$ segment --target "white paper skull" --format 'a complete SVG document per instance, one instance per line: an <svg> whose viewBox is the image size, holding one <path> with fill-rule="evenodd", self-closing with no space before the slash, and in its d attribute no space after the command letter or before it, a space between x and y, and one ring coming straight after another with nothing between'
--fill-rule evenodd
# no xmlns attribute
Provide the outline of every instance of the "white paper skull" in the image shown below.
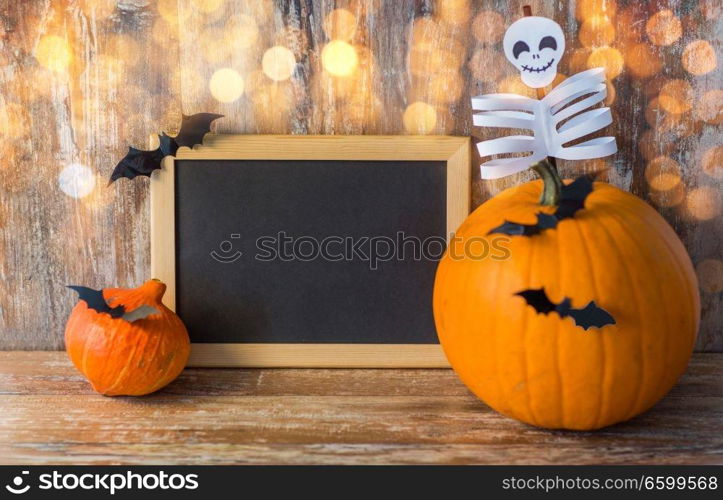
<svg viewBox="0 0 723 500"><path fill-rule="evenodd" d="M559 24L548 18L532 16L520 18L510 26L505 33L503 44L506 57L520 72L522 80L528 86L534 88L544 87L552 83L557 73L557 67L565 48L565 42L562 29Z"/></svg>

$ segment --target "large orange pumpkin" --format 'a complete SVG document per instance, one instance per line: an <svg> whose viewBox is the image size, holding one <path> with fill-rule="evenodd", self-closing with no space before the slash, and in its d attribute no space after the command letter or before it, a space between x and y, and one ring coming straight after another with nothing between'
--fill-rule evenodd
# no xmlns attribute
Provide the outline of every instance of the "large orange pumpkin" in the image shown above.
<svg viewBox="0 0 723 500"><path fill-rule="evenodd" d="M699 324L700 304L693 266L680 240L658 212L637 197L605 183L596 182L581 211L534 236L487 234L507 220L534 225L537 212L552 213L556 208L540 204L543 183L539 180L506 190L477 208L462 225L438 267L434 290L434 315L440 341L453 368L471 391L500 413L540 427L586 430L604 427L630 418L648 409L667 393L687 367ZM558 303L569 297L573 308L583 308L592 301L613 316L616 323L598 328L583 329L570 317L563 318L555 312L540 314L517 293L523 290L544 288L552 302ZM509 258L474 256L464 250L473 239L490 247L508 246Z"/></svg>
<svg viewBox="0 0 723 500"><path fill-rule="evenodd" d="M132 322L90 309L85 301L80 300L73 310L66 325L65 338L67 353L77 369L83 373L97 392L110 396L125 395L136 396L148 394L160 389L175 379L184 368L190 354L190 340L185 327L179 318L161 302L167 286L158 280L150 280L137 289L103 289L103 296L110 307L124 306L127 312L146 305L154 308L159 312Z"/></svg>

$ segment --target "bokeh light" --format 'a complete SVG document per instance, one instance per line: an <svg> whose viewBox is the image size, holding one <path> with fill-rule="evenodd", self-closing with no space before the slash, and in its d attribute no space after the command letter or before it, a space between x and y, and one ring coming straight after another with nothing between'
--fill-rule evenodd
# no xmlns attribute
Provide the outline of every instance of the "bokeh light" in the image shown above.
<svg viewBox="0 0 723 500"><path fill-rule="evenodd" d="M167 22L171 24L179 24L187 20L190 15L190 9L179 9L179 5L178 0L157 0L156 7L161 17Z"/></svg>
<svg viewBox="0 0 723 500"><path fill-rule="evenodd" d="M670 113L677 114L684 113L692 108L693 90L690 84L686 80L680 79L673 79L666 82L662 87L658 98L661 108Z"/></svg>
<svg viewBox="0 0 723 500"><path fill-rule="evenodd" d="M66 71L73 58L71 46L66 39L55 35L44 35L39 41L35 53L35 57L42 66L54 72L62 72Z"/></svg>
<svg viewBox="0 0 723 500"><path fill-rule="evenodd" d="M610 18L614 18L617 8L617 4L615 0L577 0L575 14L576 18L583 21L596 16L607 16Z"/></svg>
<svg viewBox="0 0 723 500"><path fill-rule="evenodd" d="M588 69L587 62L592 50L587 48L580 48L576 49L566 49L566 54L565 58L568 62L569 70L571 74L577 73Z"/></svg>
<svg viewBox="0 0 723 500"><path fill-rule="evenodd" d="M228 68L223 68L216 71L212 76L209 83L209 88L213 97L218 101L222 103L229 103L235 101L240 98L244 91L244 81L241 75L235 70Z"/></svg>
<svg viewBox="0 0 723 500"><path fill-rule="evenodd" d="M646 24L646 32L651 42L656 45L665 46L671 45L681 37L682 33L682 25L680 19L674 15L672 11L665 9L658 12L649 18Z"/></svg>
<svg viewBox="0 0 723 500"><path fill-rule="evenodd" d="M601 67L605 68L606 75L607 79L611 80L617 77L622 71L624 64L624 60L619 50L611 47L600 47L595 49L594 49L588 58L587 63L588 68L592 68Z"/></svg>
<svg viewBox="0 0 723 500"><path fill-rule="evenodd" d="M658 53L650 48L649 44L643 43L633 43L625 51L625 59L626 67L635 78L646 78L658 73L662 67L662 62Z"/></svg>
<svg viewBox="0 0 723 500"><path fill-rule="evenodd" d="M418 101L409 105L404 112L403 117L403 122L405 130L409 133L414 134L429 134L433 132L437 121L437 114L435 108L424 102Z"/></svg>
<svg viewBox="0 0 723 500"><path fill-rule="evenodd" d="M521 95L532 98L537 98L536 90L523 83L518 73L504 78L498 83L497 90L498 93L512 93Z"/></svg>
<svg viewBox="0 0 723 500"><path fill-rule="evenodd" d="M672 189L665 191L660 191L652 189L649 192L650 199L656 206L669 208L670 207L675 207L679 205L685 200L686 190L683 183L679 183Z"/></svg>
<svg viewBox="0 0 723 500"><path fill-rule="evenodd" d="M506 28L506 22L502 15L495 11L489 10L485 10L478 13L473 20L471 26L472 33L477 41L484 45L492 45L501 41Z"/></svg>
<svg viewBox="0 0 723 500"><path fill-rule="evenodd" d="M443 22L454 25L462 24L468 21L470 17L471 9L470 0L445 0L436 3L436 13Z"/></svg>
<svg viewBox="0 0 723 500"><path fill-rule="evenodd" d="M334 76L348 76L354 71L358 63L358 57L355 48L347 42L339 40L334 40L325 46L322 52L322 64L324 69Z"/></svg>
<svg viewBox="0 0 723 500"><path fill-rule="evenodd" d="M242 14L233 17L226 25L227 34L226 38L229 45L234 50L251 47L257 42L259 35L259 30L256 22L252 17Z"/></svg>
<svg viewBox="0 0 723 500"><path fill-rule="evenodd" d="M715 20L719 18L723 12L723 3L720 2L720 0L699 0L699 7L705 18L710 21Z"/></svg>
<svg viewBox="0 0 723 500"><path fill-rule="evenodd" d="M580 28L578 37L582 45L590 48L610 45L615 40L615 28L607 16L598 15L591 17L584 21Z"/></svg>
<svg viewBox="0 0 723 500"><path fill-rule="evenodd" d="M702 167L705 174L718 179L723 179L723 146L714 146L705 151L702 157Z"/></svg>
<svg viewBox="0 0 723 500"><path fill-rule="evenodd" d="M210 13L218 10L223 4L225 0L191 0L192 4L200 11L206 13Z"/></svg>
<svg viewBox="0 0 723 500"><path fill-rule="evenodd" d="M664 156L658 156L649 162L645 170L645 176L651 188L660 191L668 191L678 185L681 181L681 172L680 167L676 161L671 158Z"/></svg>
<svg viewBox="0 0 723 500"><path fill-rule="evenodd" d="M269 78L275 81L283 81L289 79L292 75L296 65L296 61L293 53L288 48L281 46L276 46L267 50L264 54L262 60L262 70Z"/></svg>
<svg viewBox="0 0 723 500"><path fill-rule="evenodd" d="M702 75L713 71L717 66L717 60L715 50L709 42L704 40L697 40L688 44L685 48L682 55L682 63L684 68L690 73L694 75Z"/></svg>
<svg viewBox="0 0 723 500"><path fill-rule="evenodd" d="M94 189L96 182L96 177L92 169L84 165L77 163L71 163L62 169L59 175L58 180L59 187L64 194L77 199L82 198L90 194Z"/></svg>
<svg viewBox="0 0 723 500"><path fill-rule="evenodd" d="M356 33L357 27L357 19L355 15L348 10L344 9L334 9L324 18L323 28L328 38L332 40L338 40L351 41Z"/></svg>
<svg viewBox="0 0 723 500"><path fill-rule="evenodd" d="M704 259L696 265L696 272L701 290L708 293L717 293L723 291L723 261L716 259Z"/></svg>
<svg viewBox="0 0 723 500"><path fill-rule="evenodd" d="M470 59L468 66L473 76L479 81L489 83L496 82L501 78L506 67L507 61L502 52L489 48L484 48L476 50Z"/></svg>
<svg viewBox="0 0 723 500"><path fill-rule="evenodd" d="M710 125L718 125L723 124L723 90L710 90L712 91L705 92L701 98L696 101L694 113L697 119L701 120Z"/></svg>
<svg viewBox="0 0 723 500"><path fill-rule="evenodd" d="M85 15L90 16L95 16L101 19L105 18L111 15L116 9L117 0L79 0L79 6Z"/></svg>
<svg viewBox="0 0 723 500"><path fill-rule="evenodd" d="M699 220L709 220L719 215L721 210L721 191L710 186L702 186L690 191L686 198L686 208L689 215Z"/></svg>

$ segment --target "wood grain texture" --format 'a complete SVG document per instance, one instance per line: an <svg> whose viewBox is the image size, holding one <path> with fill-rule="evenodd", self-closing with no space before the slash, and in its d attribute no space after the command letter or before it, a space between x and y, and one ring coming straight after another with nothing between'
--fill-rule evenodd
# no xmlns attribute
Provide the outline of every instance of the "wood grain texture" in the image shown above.
<svg viewBox="0 0 723 500"><path fill-rule="evenodd" d="M495 132L471 128L470 95L498 91L527 92L500 49L505 26L521 15L521 4L530 2L534 13L557 19L566 31L568 49L558 69L567 76L594 64L607 64L613 77L610 86L614 125L600 133L617 135L620 151L611 161L559 162L564 175L607 167L606 179L654 204L681 236L697 268L701 284L703 315L697 350L723 351L723 251L721 118L723 106L721 37L723 30L720 3L714 0L565 0L560 2L479 0L225 0L209 12L202 2L187 0L0 0L0 222L0 349L61 349L63 326L76 297L63 288L66 284L136 286L150 277L148 179L121 180L106 189L106 179L129 145L150 147L149 134L177 130L181 113L218 112L227 116L216 124L216 132L250 134L447 134L489 139ZM348 77L335 77L323 68L322 51L330 39L344 39L353 45L360 63ZM59 187L59 174L73 162L89 166L97 184L85 198L68 197ZM219 103L208 88L212 75L220 68L233 68L244 80L243 96L230 103ZM297 61L290 80L273 81L262 70L263 54L275 44L289 48ZM505 180L473 182L473 207L503 189L532 177L526 173ZM346 8L356 22L351 26L327 20L334 8Z"/></svg>
<svg viewBox="0 0 723 500"><path fill-rule="evenodd" d="M107 398L94 393L61 353L51 352L0 352L0 463L6 464L229 464L388 464L444 463L531 464L723 464L723 356L718 354L695 354L688 371L669 395L648 412L628 422L595 432L545 431L521 424L495 413L469 393L450 370L187 369L178 380L159 393L145 398Z"/></svg>

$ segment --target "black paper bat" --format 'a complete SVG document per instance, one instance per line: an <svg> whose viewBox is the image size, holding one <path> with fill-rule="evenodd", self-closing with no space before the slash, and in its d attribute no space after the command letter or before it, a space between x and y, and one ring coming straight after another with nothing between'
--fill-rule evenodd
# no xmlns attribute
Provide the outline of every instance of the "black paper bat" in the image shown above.
<svg viewBox="0 0 723 500"><path fill-rule="evenodd" d="M202 142L204 135L210 131L211 123L224 115L208 113L199 113L190 116L182 115L182 125L177 136L171 137L163 132L159 136L159 147L154 150L146 151L130 147L125 157L117 164L112 173L108 185L123 177L132 179L139 175L150 176L153 171L161 168L161 162L165 156L175 155L179 147L185 146L191 147Z"/></svg>
<svg viewBox="0 0 723 500"><path fill-rule="evenodd" d="M121 305L111 308L108 304L103 295L103 290L97 290L82 286L69 286L66 287L78 292L79 300L85 301L89 308L101 313L109 314L113 318L120 318L130 322L142 319L152 314L160 313L157 309L147 305L143 305L126 313L125 307Z"/></svg>
<svg viewBox="0 0 723 500"><path fill-rule="evenodd" d="M593 327L600 328L609 324L616 324L614 317L606 311L596 305L594 301L589 302L584 308L580 309L571 308L571 300L567 297L557 304L551 301L543 288L539 289L530 289L519 292L515 294L521 296L526 300L527 304L533 307L537 313L546 314L553 312L557 312L560 318L572 317L576 325L581 327L586 330Z"/></svg>
<svg viewBox="0 0 723 500"><path fill-rule="evenodd" d="M507 221L500 225L490 230L487 234L501 233L499 234L530 236L540 234L543 230L556 228L559 221L573 217L577 211L583 209L587 196L592 192L593 188L592 177L586 175L579 177L571 183L562 187L559 203L553 214L548 214L541 212L537 213L537 223L528 225Z"/></svg>

